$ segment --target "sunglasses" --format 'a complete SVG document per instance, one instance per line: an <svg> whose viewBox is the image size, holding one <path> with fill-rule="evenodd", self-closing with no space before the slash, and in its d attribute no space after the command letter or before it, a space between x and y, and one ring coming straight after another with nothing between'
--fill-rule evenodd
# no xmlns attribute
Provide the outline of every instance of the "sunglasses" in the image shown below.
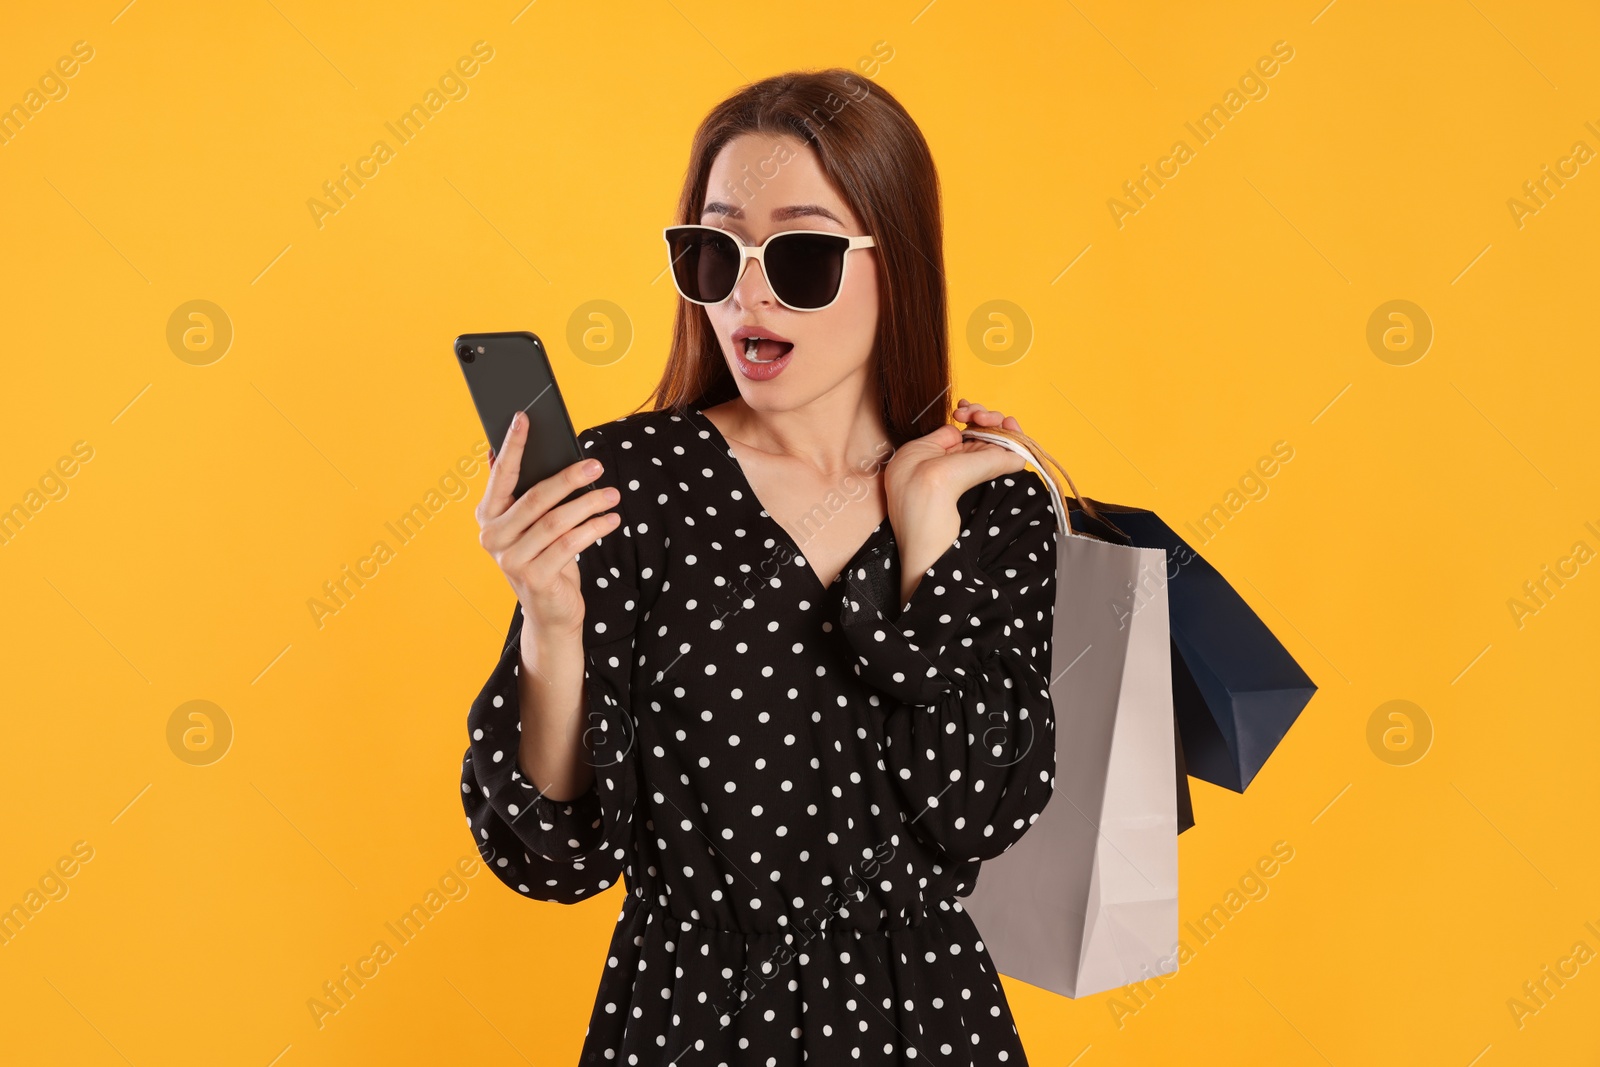
<svg viewBox="0 0 1600 1067"><path fill-rule="evenodd" d="M757 260L773 294L782 305L796 311L818 311L832 304L841 292L848 251L875 246L871 236L848 236L812 230L793 230L772 234L760 246L749 246L725 229L702 225L679 225L664 228L674 283L682 298L700 305L715 305L731 296L748 259Z"/></svg>

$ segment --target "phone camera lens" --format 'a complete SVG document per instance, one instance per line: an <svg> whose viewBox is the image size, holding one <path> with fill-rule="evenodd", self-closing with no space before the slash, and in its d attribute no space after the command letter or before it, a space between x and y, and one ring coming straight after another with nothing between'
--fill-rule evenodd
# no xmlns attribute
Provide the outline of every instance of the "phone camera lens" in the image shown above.
<svg viewBox="0 0 1600 1067"><path fill-rule="evenodd" d="M475 357L472 347L464 343L457 346L457 354L459 359L466 363L470 363L474 361Z"/></svg>

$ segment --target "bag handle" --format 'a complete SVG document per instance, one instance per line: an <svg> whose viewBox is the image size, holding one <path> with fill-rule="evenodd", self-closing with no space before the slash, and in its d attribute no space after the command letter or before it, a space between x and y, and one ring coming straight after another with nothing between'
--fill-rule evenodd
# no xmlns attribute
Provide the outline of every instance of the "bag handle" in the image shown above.
<svg viewBox="0 0 1600 1067"><path fill-rule="evenodd" d="M1125 533L1095 508L1091 502L1079 493L1070 475L1063 466L1030 436L1022 431L998 428L969 428L962 431L962 437L982 440L1007 448L1031 462L1042 475L1050 492L1062 527L1068 535L1096 537L1092 534L1079 533L1072 529L1068 510L1065 505L1061 482L1065 479L1066 486L1071 489L1072 498L1087 515L1125 537Z"/></svg>

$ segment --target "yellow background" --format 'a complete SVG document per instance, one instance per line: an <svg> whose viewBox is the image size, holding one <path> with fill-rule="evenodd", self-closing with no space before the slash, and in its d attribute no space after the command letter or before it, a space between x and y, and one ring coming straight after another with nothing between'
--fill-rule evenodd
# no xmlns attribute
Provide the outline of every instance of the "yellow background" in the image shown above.
<svg viewBox="0 0 1600 1067"><path fill-rule="evenodd" d="M1020 417L1094 497L1152 507L1183 532L1281 439L1295 454L1204 549L1322 687L1245 796L1194 783L1198 826L1181 837L1182 918L1197 920L1280 840L1295 853L1211 943L1118 1025L1126 991L1070 1001L1007 981L1020 1030L1035 1064L1589 1064L1600 1045L1600 963L1592 960L1520 1026L1506 1003L1600 928L1595 645L1600 564L1589 562L1519 628L1507 602L1600 527L1594 444L1596 161L1519 226L1506 202L1600 126L1593 6L1485 0L1177 5L936 3L761 5L685 0L345 6L290 0L211 3L10 4L0 34L0 105L20 100L81 39L95 54L0 152L4 220L0 505L19 503L79 440L94 454L0 552L6 665L0 906L18 902L80 840L94 856L0 953L0 1061L105 1064L574 1063L621 892L575 908L524 901L484 870L320 1029L306 1004L473 849L457 794L467 707L493 665L514 598L475 536L483 469L338 613L316 626L306 602L363 555L483 438L448 344L462 330L532 329L545 337L580 428L632 410L661 370L675 296L660 268L692 130L709 107L747 79L893 53L867 73L905 102L931 142L944 181L951 318L960 393ZM480 39L495 51L453 100L320 229L306 205ZM1156 160L1278 40L1295 50L1254 100L1119 229L1106 202ZM1367 347L1368 317L1395 298L1423 308L1436 334L1423 359L1396 367ZM235 732L224 759L192 767L168 748L168 719L191 699L219 705ZM196 367L168 348L168 317L196 298L220 305L235 333L223 359ZM1423 758L1397 767L1368 747L1368 719L1387 700L1414 701L1434 731ZM620 305L634 334L627 353L575 353L565 340L573 311L593 299ZM968 317L991 299L1015 303L1034 331L1023 358L968 348Z"/></svg>

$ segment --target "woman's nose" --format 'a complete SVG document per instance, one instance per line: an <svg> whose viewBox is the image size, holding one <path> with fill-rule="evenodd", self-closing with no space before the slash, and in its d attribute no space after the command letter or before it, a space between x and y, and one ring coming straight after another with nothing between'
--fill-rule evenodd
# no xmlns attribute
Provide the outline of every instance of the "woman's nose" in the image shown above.
<svg viewBox="0 0 1600 1067"><path fill-rule="evenodd" d="M775 302L759 262L750 258L745 264L744 270L737 283L732 294L735 302L742 307L769 305Z"/></svg>

